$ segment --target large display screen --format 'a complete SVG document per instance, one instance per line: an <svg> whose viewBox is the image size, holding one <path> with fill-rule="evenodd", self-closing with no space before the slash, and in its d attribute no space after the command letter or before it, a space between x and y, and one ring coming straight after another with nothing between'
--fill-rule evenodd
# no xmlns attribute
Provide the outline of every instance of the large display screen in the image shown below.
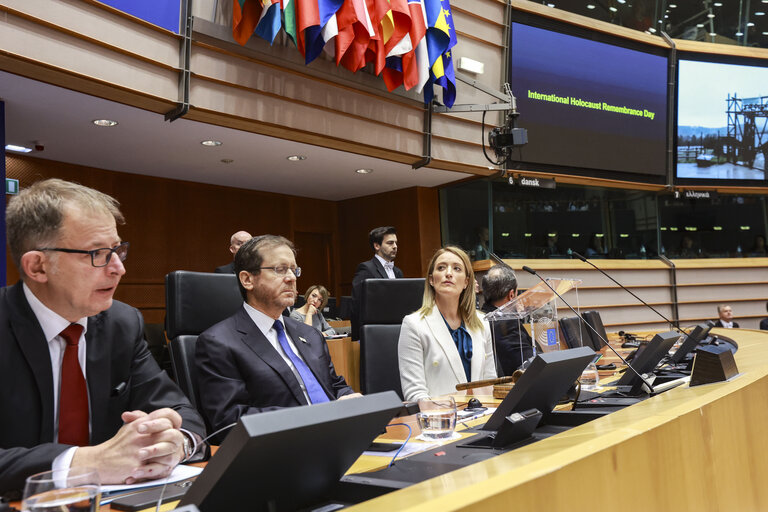
<svg viewBox="0 0 768 512"><path fill-rule="evenodd" d="M678 98L676 164L676 177L682 179L725 180L743 181L748 180L766 180L766 152L768 148L768 67L681 59L678 63Z"/></svg>
<svg viewBox="0 0 768 512"><path fill-rule="evenodd" d="M518 125L528 129L528 144L521 148L520 161L527 163L539 163L571 169L589 169L659 176L666 175L668 58L659 53L646 52L566 34L513 21L511 25L510 82L520 113Z"/></svg>

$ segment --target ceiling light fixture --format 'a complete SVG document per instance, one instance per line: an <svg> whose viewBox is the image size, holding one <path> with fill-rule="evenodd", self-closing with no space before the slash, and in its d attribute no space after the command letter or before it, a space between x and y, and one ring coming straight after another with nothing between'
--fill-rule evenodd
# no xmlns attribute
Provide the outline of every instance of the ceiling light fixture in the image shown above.
<svg viewBox="0 0 768 512"><path fill-rule="evenodd" d="M221 146L222 142L221 141L209 139L210 140L205 140L201 141L201 145L208 147L214 147Z"/></svg>
<svg viewBox="0 0 768 512"><path fill-rule="evenodd" d="M735 33L735 36L740 37L744 35L743 32L739 31Z"/></svg>
<svg viewBox="0 0 768 512"><path fill-rule="evenodd" d="M367 168L359 168L361 169L357 169L355 172L359 174L368 174L373 173L373 169Z"/></svg>
<svg viewBox="0 0 768 512"><path fill-rule="evenodd" d="M291 156L287 156L286 159L293 162L298 161L302 161L307 159L307 157L303 155L289 155Z"/></svg>
<svg viewBox="0 0 768 512"><path fill-rule="evenodd" d="M712 5L714 5L714 7L722 7L722 2L716 2Z"/></svg>
<svg viewBox="0 0 768 512"><path fill-rule="evenodd" d="M5 145L5 151L10 151L24 153L28 153L32 151L32 148L28 148L28 147L10 144Z"/></svg>
<svg viewBox="0 0 768 512"><path fill-rule="evenodd" d="M617 12L618 9L614 6L610 6L609 9L612 12Z"/></svg>
<svg viewBox="0 0 768 512"><path fill-rule="evenodd" d="M706 15L708 16L707 17L711 19L716 17L714 13L710 13Z"/></svg>
<svg viewBox="0 0 768 512"><path fill-rule="evenodd" d="M669 8L673 9L677 7L677 5L673 3L671 3L670 5L669 3Z"/></svg>
<svg viewBox="0 0 768 512"><path fill-rule="evenodd" d="M766 13L762 11L759 11L755 12L755 15L758 16L764 16L765 14Z"/></svg>
<svg viewBox="0 0 768 512"><path fill-rule="evenodd" d="M112 127L118 125L118 122L113 120L107 119L96 119L92 121L93 124L100 127Z"/></svg>
<svg viewBox="0 0 768 512"><path fill-rule="evenodd" d="M593 4L587 4L587 9L594 9L597 7Z"/></svg>

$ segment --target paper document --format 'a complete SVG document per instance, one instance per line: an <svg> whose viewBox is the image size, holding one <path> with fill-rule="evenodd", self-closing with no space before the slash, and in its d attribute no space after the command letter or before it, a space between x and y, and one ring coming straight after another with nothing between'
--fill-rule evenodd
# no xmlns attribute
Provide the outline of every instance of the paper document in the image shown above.
<svg viewBox="0 0 768 512"><path fill-rule="evenodd" d="M102 498L114 498L112 495L129 491L161 486L166 483L172 483L187 479L198 475L202 472L202 468L192 466L178 465L172 472L170 476L166 478L146 481L129 485L101 485Z"/></svg>

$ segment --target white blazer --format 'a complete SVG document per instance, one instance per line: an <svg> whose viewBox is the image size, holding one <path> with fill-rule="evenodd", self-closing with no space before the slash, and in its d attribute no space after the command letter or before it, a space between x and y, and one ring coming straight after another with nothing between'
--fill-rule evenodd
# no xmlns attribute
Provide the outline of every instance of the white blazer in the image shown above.
<svg viewBox="0 0 768 512"><path fill-rule="evenodd" d="M402 324L398 345L398 355L401 384L405 400L408 401L456 393L455 384L467 382L466 376L458 350L436 305L430 314L422 319L417 311L405 317ZM469 330L472 340L471 377L473 381L497 377L493 356L490 330L487 322L483 321L483 331Z"/></svg>

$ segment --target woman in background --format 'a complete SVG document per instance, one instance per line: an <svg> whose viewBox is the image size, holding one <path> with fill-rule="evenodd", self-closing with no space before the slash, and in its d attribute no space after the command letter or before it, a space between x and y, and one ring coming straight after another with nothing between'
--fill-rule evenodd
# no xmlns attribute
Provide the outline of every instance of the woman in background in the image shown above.
<svg viewBox="0 0 768 512"><path fill-rule="evenodd" d="M318 330L325 336L331 336L337 333L327 322L321 312L328 302L328 292L326 288L321 285L312 285L307 290L305 294L306 302L302 307L295 309L291 312L290 317L306 324L314 327Z"/></svg>
<svg viewBox="0 0 768 512"><path fill-rule="evenodd" d="M398 346L399 371L404 398L408 401L454 393L456 384L476 380L495 378L496 374L489 325L482 321L475 308L474 274L468 255L458 247L448 246L437 251L430 261L421 309L405 317L401 329Z"/></svg>

